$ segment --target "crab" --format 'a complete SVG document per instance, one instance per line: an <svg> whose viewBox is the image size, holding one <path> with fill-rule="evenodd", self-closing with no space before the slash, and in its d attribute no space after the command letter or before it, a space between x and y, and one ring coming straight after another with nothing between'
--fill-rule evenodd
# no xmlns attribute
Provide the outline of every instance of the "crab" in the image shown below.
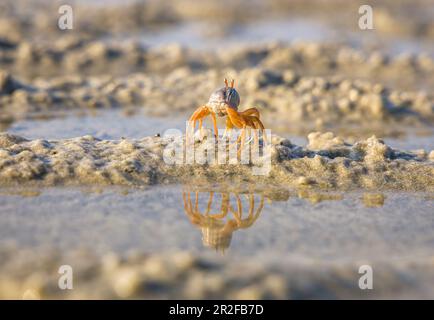
<svg viewBox="0 0 434 320"><path fill-rule="evenodd" d="M219 213L210 213L214 196L214 192L209 192L207 207L204 213L200 212L198 204L199 198L199 192L195 192L195 197L194 206L189 191L183 191L184 209L191 222L201 228L203 237L202 239L205 246L214 248L223 252L230 244L233 232L239 229L243 229L248 228L253 225L260 215L264 205L264 196L261 197L258 207L255 212L255 198L253 194L249 194L249 203L248 216L243 218L242 202L239 194L235 194L235 198L237 203L237 210L234 210L230 202L230 193L221 193L221 208ZM229 212L233 215L234 219L225 219Z"/></svg>
<svg viewBox="0 0 434 320"><path fill-rule="evenodd" d="M242 143L239 145L243 146L245 142L245 133L247 128L259 129L265 141L264 126L260 119L260 114L258 109L253 107L242 111L237 111L240 104L240 97L237 91L234 87L234 82L233 78L228 86L228 80L224 79L225 86L214 91L211 95L208 102L196 110L189 119L189 123L193 123L193 129L197 128L195 123L199 122L199 129L202 130L203 123L203 119L209 115L211 116L214 128L214 134L217 141L218 139L217 117L226 117L226 128L224 136L235 127L241 129L241 133L237 141ZM258 141L257 132L255 129L255 141Z"/></svg>

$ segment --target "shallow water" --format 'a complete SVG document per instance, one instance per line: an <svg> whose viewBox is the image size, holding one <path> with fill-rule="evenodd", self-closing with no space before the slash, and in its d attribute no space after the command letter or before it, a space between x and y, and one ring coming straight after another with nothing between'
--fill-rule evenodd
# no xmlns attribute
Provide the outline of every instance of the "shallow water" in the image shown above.
<svg viewBox="0 0 434 320"><path fill-rule="evenodd" d="M376 194L368 196L361 193L332 194L309 191L292 192L280 189L280 199L271 200L265 195L263 209L260 210L262 194L239 194L244 229L231 228L225 233L221 233L220 241L207 241L215 245L205 246L200 224L210 231L210 221L204 218L212 188L198 193L198 210L202 215L201 219L194 219L198 225L191 223L183 204L183 190L187 204L190 188L178 185L153 187L144 190L115 188L101 189L55 188L36 190L1 190L0 201L0 243L14 242L20 247L43 247L67 250L86 248L99 254L114 251L122 255L132 251L143 253L169 252L178 250L223 257L231 261L245 257L261 257L260 261L282 262L288 259L314 260L324 262L372 260L385 258L403 260L434 256L434 221L432 217L434 207L432 195L423 194L397 193ZM230 200L232 210L225 218L214 218L214 226L220 221L236 220L238 210L237 194L231 193ZM210 213L220 213L224 195L217 190L211 203ZM195 192L190 192L191 210L195 208ZM249 214L252 196L255 205L250 220Z"/></svg>
<svg viewBox="0 0 434 320"><path fill-rule="evenodd" d="M227 29L213 25L201 22L190 22L179 25L175 27L167 27L158 31L148 31L144 30L137 34L124 35L121 40L126 41L139 38L145 45L149 45L155 47L176 43L186 47L194 48L204 50L212 50L242 45L270 43L272 41L288 42L301 39L307 41L336 40L337 38L335 30L313 20L299 19L282 19L278 20L265 20L245 25L238 25ZM119 42L120 39L111 37L105 40Z"/></svg>
<svg viewBox="0 0 434 320"><path fill-rule="evenodd" d="M6 130L10 133L19 135L29 139L46 139L50 140L71 138L86 135L91 135L100 139L119 139L123 137L136 139L157 134L163 135L166 130L171 129L178 129L184 131L186 118L176 116L171 118L153 117L138 113L128 116L118 110L106 110L104 111L99 111L94 115L78 115L74 114L59 118L35 120L22 120L14 123ZM387 144L394 148L405 150L410 150L423 149L429 152L434 149L434 134L418 135L411 131L402 138L385 137L384 140ZM288 133L283 127L277 132L272 132L286 137L290 139L292 143L303 146L308 142L306 136L300 136Z"/></svg>
<svg viewBox="0 0 434 320"><path fill-rule="evenodd" d="M198 22L190 22L156 31L142 31L138 34L123 35L121 39L115 37L106 39L108 41L122 41L134 39L139 39L146 45L155 47L176 43L186 47L204 50L214 50L222 48L250 45L266 44L272 42L290 43L299 40L316 42L345 43L358 49L369 48L394 55L405 53L411 54L425 53L434 57L434 47L431 42L418 40L406 37L386 36L372 31L350 30L343 28L337 28L317 20L306 18L289 18L283 19L274 19L255 21L255 23L235 25L226 29L219 26Z"/></svg>
<svg viewBox="0 0 434 320"><path fill-rule="evenodd" d="M135 138L135 139L147 136L152 136L159 133L163 135L165 130L173 128L182 130L185 129L185 120L179 117L167 118L150 117L142 114L137 114L128 116L118 110L98 111L95 115L86 114L82 115L72 114L59 118L35 120L24 120L13 123L7 130L10 133L16 134L31 139L63 139L77 137L85 135L91 135L100 139L119 139L122 137Z"/></svg>

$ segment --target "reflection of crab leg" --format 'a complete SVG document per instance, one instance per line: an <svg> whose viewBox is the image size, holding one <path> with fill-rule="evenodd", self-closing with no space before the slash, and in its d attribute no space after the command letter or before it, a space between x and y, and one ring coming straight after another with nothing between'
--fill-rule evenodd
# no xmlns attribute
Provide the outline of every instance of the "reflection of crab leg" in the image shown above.
<svg viewBox="0 0 434 320"><path fill-rule="evenodd" d="M229 203L229 194L225 193L223 194L222 195L222 199L221 212L217 214L212 214L211 216L214 218L219 219L223 219L227 215L230 204Z"/></svg>
<svg viewBox="0 0 434 320"><path fill-rule="evenodd" d="M228 220L225 225L223 229L222 228L222 233L230 234L235 230L237 229L237 223L233 220Z"/></svg>
<svg viewBox="0 0 434 320"><path fill-rule="evenodd" d="M196 216L199 216L199 213L197 211L197 205L195 210L193 210L193 207L191 199L190 192L186 193L188 194L188 206L191 213Z"/></svg>
<svg viewBox="0 0 434 320"><path fill-rule="evenodd" d="M204 245L214 247L217 249L224 249L228 247L233 232L240 229L244 229L250 227L258 218L264 206L264 196L262 196L260 204L255 214L255 198L253 194L249 194L249 205L248 216L243 219L242 204L239 194L235 193L237 205L236 211L231 204L231 200L230 193L222 193L222 198L221 213L215 214L209 214L214 196L214 192L210 191L207 206L206 214L199 213L198 199L200 192L196 191L194 204L193 204L190 191L187 192L183 190L184 209L191 223L199 227L202 231L202 240ZM229 210L233 214L233 219L229 218L225 223L225 218Z"/></svg>
<svg viewBox="0 0 434 320"><path fill-rule="evenodd" d="M185 192L183 192L184 208L186 213L190 219L190 220L192 223L200 225L202 216L196 212L193 211L190 197L190 193L188 193L189 197L189 201L187 201L187 199L185 195Z"/></svg>
<svg viewBox="0 0 434 320"><path fill-rule="evenodd" d="M253 119L252 121L253 116L247 116L239 114L242 117L246 124L246 128L247 126L249 130L249 138L251 135L251 128L255 129L255 142L257 146L258 140L259 139L257 135L256 129L256 125L254 121ZM245 145L244 144L245 138L245 130L244 128L237 140L237 144L241 142L241 146ZM243 136L244 133L244 138Z"/></svg>
<svg viewBox="0 0 434 320"><path fill-rule="evenodd" d="M257 130L258 128L262 133L263 138L266 142L266 138L264 134L264 127L260 119L260 114L258 109L253 107L238 113L244 118L247 123L247 125ZM255 131L255 138L257 138L256 134L256 130Z"/></svg>
<svg viewBox="0 0 434 320"><path fill-rule="evenodd" d="M238 194L236 194L237 204L237 212L235 212L231 207L231 212L232 212L234 216L236 221L237 221L237 224L239 224L241 223L242 215L242 203L240 198Z"/></svg>
<svg viewBox="0 0 434 320"><path fill-rule="evenodd" d="M264 196L261 196L261 201L259 206L255 214L253 214L254 210L254 196L250 194L250 203L249 214L247 218L242 220L238 221L238 227L241 228L246 228L251 226L258 218L263 208L264 204Z"/></svg>
<svg viewBox="0 0 434 320"><path fill-rule="evenodd" d="M210 194L207 206L206 215L210 215L209 214L211 207L214 194L214 192L210 192Z"/></svg>
<svg viewBox="0 0 434 320"><path fill-rule="evenodd" d="M199 119L199 129L202 136L203 133L203 119Z"/></svg>
<svg viewBox="0 0 434 320"><path fill-rule="evenodd" d="M185 190L184 192L183 190L183 195L184 209L189 212L190 211L190 207L186 198Z"/></svg>

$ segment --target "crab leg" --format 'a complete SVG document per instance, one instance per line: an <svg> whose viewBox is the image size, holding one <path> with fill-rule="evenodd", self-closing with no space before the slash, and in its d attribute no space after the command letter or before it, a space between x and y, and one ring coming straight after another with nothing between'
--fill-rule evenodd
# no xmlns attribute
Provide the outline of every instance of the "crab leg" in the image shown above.
<svg viewBox="0 0 434 320"><path fill-rule="evenodd" d="M261 121L260 121L258 117L254 116L250 116L251 119L254 124L255 132L255 144L258 145L259 141L259 135L256 129L260 129L258 130L261 131L263 139L265 140L266 139L264 133L264 128Z"/></svg>
<svg viewBox="0 0 434 320"><path fill-rule="evenodd" d="M205 117L209 114L209 110L206 106L202 106L198 108L197 108L190 118L189 121L190 122L194 122L194 129L195 129L197 121L204 118Z"/></svg>
<svg viewBox="0 0 434 320"><path fill-rule="evenodd" d="M188 191L188 201L186 197L185 190L183 193L184 207L185 211L191 222L198 225L199 223L200 225L200 220L201 216L192 210L192 206L190 197L190 193Z"/></svg>
<svg viewBox="0 0 434 320"><path fill-rule="evenodd" d="M242 115L250 116L254 116L258 118L258 119L260 118L260 114L258 109L253 107L248 109L247 109L239 113Z"/></svg>
<svg viewBox="0 0 434 320"><path fill-rule="evenodd" d="M255 216L255 221L258 218L264 206L264 195L262 195L261 198L260 204L258 208Z"/></svg>
<svg viewBox="0 0 434 320"><path fill-rule="evenodd" d="M206 116L211 115L213 123L214 129L214 134L217 139L218 135L218 131L216 118L215 114L211 112L207 106L202 106L197 109L196 110L190 118L189 121L190 123L193 122L194 130L196 127L196 122L199 121L199 127L201 131L202 129L203 120Z"/></svg>
<svg viewBox="0 0 434 320"><path fill-rule="evenodd" d="M241 136L240 135L241 143L241 147L238 151L238 155L240 155L241 151L242 146L243 147L245 140L245 136L246 120L235 110L229 107L225 107L229 118L232 124L237 127L242 129Z"/></svg>
<svg viewBox="0 0 434 320"><path fill-rule="evenodd" d="M203 119L210 114L208 107L204 106L202 106L197 109L196 110L190 118L189 121L190 123L193 122L193 130L195 130L196 126L196 122L199 121L199 127L201 131L202 129Z"/></svg>
<svg viewBox="0 0 434 320"><path fill-rule="evenodd" d="M265 129L263 124L259 118L259 117L251 115L249 116L247 116L250 121L253 125L251 126L255 128L255 129L259 129L261 131L264 141L267 141L266 138L264 131Z"/></svg>
<svg viewBox="0 0 434 320"><path fill-rule="evenodd" d="M255 205L254 196L253 194L250 194L249 198L250 202L249 214L248 217L250 218L253 214Z"/></svg>
<svg viewBox="0 0 434 320"><path fill-rule="evenodd" d="M223 134L223 138L224 138L228 135L229 139L230 138L231 130L232 130L234 126L230 120L230 119L228 116L226 119L226 126L225 130Z"/></svg>
<svg viewBox="0 0 434 320"><path fill-rule="evenodd" d="M251 120L251 124L250 126L255 129L261 129L263 130L263 126L259 119L260 119L260 114L258 109L254 107L253 107L240 112L240 113L242 116ZM255 130L255 143L257 144L259 138L257 134L257 131Z"/></svg>
<svg viewBox="0 0 434 320"><path fill-rule="evenodd" d="M237 194L235 195L237 202L237 211L234 211L231 206L231 211L234 216L234 217L237 222L237 224L240 224L242 220L242 203L239 195Z"/></svg>

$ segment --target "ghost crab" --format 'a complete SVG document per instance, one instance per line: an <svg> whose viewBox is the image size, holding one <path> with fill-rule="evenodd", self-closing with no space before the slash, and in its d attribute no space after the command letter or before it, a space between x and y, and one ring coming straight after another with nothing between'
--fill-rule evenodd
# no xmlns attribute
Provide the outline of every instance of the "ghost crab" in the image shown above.
<svg viewBox="0 0 434 320"><path fill-rule="evenodd" d="M201 228L203 244L208 247L214 248L223 252L230 244L233 232L240 229L245 229L251 227L259 217L264 206L265 196L261 196L258 206L255 211L255 198L254 194L248 194L249 205L247 217L243 217L243 208L241 199L239 193L234 193L236 204L236 209L230 204L230 193L226 192L221 193L221 207L219 213L210 213L214 196L214 192L210 190L206 210L202 213L199 209L199 192L195 191L195 197L194 204L191 198L190 190L183 190L184 209L192 224L196 225ZM225 219L230 212L234 218Z"/></svg>
<svg viewBox="0 0 434 320"><path fill-rule="evenodd" d="M226 128L224 136L228 133L235 127L241 129L241 133L237 141L240 142L241 147L244 145L246 128L260 129L263 138L265 141L264 126L260 119L260 114L258 109L253 107L242 111L237 111L240 103L240 97L234 86L234 79L231 80L230 87L228 84L228 80L224 78L225 87L215 90L211 95L208 102L196 110L189 119L189 123L193 123L193 129L197 128L195 123L199 122L199 129L202 130L203 123L203 119L210 114L213 122L215 139L218 141L218 134L217 121L216 117L223 117L227 116L226 121ZM255 129L255 142L257 143L259 139Z"/></svg>

